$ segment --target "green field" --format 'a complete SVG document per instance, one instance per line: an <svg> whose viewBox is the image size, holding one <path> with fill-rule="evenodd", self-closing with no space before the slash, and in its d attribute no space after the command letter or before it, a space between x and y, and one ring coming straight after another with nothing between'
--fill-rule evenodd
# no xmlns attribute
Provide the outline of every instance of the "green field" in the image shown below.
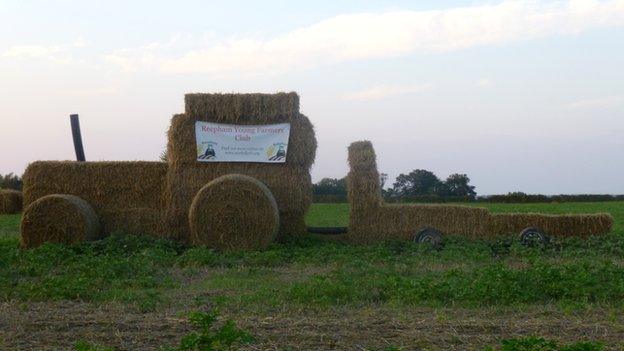
<svg viewBox="0 0 624 351"><path fill-rule="evenodd" d="M264 251L219 253L201 247L189 248L170 241L118 234L100 241L73 246L47 245L27 251L17 249L19 216L0 216L0 325L0 349L71 348L77 341L106 345L122 349L156 349L162 345L173 345L191 329L185 317L189 312L219 310L223 319L231 319L255 337L248 349L342 349L381 350L388 349L479 350L500 344L503 339L539 336L564 344L592 341L602 342L607 350L622 350L624 342L624 202L598 203L524 204L482 204L495 212L585 213L608 212L616 218L613 233L602 237L556 240L547 247L525 248L510 237L492 241L468 240L454 236L448 237L442 250L406 242L389 241L370 246L359 246L318 238L303 238L275 245ZM348 206L344 204L315 204L308 215L308 226L347 226Z"/></svg>

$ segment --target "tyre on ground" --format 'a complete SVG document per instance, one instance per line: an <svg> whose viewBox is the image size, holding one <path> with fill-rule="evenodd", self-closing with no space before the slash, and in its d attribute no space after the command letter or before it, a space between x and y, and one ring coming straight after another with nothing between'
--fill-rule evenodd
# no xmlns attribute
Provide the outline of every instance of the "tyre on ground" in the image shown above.
<svg viewBox="0 0 624 351"><path fill-rule="evenodd" d="M443 237L440 231L431 227L427 227L420 230L414 237L414 243L427 243L436 248L440 248L443 243Z"/></svg>

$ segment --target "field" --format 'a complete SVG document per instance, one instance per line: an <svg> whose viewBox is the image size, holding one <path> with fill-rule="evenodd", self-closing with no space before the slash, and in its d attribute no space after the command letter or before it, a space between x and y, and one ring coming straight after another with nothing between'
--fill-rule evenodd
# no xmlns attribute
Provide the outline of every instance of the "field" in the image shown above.
<svg viewBox="0 0 624 351"><path fill-rule="evenodd" d="M355 246L317 237L272 245L268 250L253 252L217 253L200 247L190 249L168 241L118 234L101 241L68 247L50 244L27 252L17 249L19 216L0 216L0 349L97 349L94 344L123 350L152 350L175 345L193 329L187 317L190 312L219 311L218 325L229 319L255 339L245 349L297 350L302 349L327 350L343 349L364 350L471 350L500 349L503 339L519 338L528 344L538 336L568 346L565 350L624 350L624 202L595 203L525 204L480 204L496 212L588 213L609 212L615 217L614 233L584 241L576 239L556 240L546 247L524 248L510 237L494 241L473 241L450 236L441 250L405 242L386 242L371 246ZM347 204L315 204L308 216L308 226L347 226Z"/></svg>

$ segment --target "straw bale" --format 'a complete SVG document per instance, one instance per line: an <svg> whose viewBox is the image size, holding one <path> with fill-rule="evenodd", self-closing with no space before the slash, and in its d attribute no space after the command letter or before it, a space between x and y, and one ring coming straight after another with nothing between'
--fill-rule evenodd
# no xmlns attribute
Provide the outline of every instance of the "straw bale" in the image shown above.
<svg viewBox="0 0 624 351"><path fill-rule="evenodd" d="M22 204L23 202L22 193L19 191L7 189L0 189L0 214L14 214L18 213L22 211Z"/></svg>
<svg viewBox="0 0 624 351"><path fill-rule="evenodd" d="M119 233L139 235L146 235L164 238L170 238L169 232L163 220L163 210L159 209L145 208L125 208L121 209L105 209L100 211L98 215L103 226L103 230L105 234L115 233Z"/></svg>
<svg viewBox="0 0 624 351"><path fill-rule="evenodd" d="M29 164L24 175L24 193L25 207L40 197L51 194L71 194L83 198L97 210L108 208L114 209L127 208L163 208L162 197L167 165L161 162L133 161L113 162L40 161Z"/></svg>
<svg viewBox="0 0 624 351"><path fill-rule="evenodd" d="M194 198L190 208L189 217L192 244L202 245L221 250L250 249L259 249L267 247L276 237L279 224L279 216L276 202L268 188L261 182L251 177L237 174L230 174L213 180L202 188Z"/></svg>
<svg viewBox="0 0 624 351"><path fill-rule="evenodd" d="M277 202L281 219L278 239L284 239L288 237L305 233L304 215L312 202L312 185L309 170L314 161L317 146L313 127L308 118L299 113L299 99L296 93L280 93L276 94L188 94L185 98L186 103L185 114L173 116L168 136L169 171L167 176L165 196L167 224L174 237L187 242L190 236L188 217L191 201L197 192L210 181L228 174L237 174L248 175L261 181L269 188ZM229 124L255 125L290 122L291 129L286 162L282 164L240 163L199 163L196 159L195 121L205 121Z"/></svg>
<svg viewBox="0 0 624 351"><path fill-rule="evenodd" d="M121 232L168 237L168 232L162 221L164 206L163 202L164 184L168 164L160 162L85 162L63 161L38 161L29 165L24 175L24 185L25 205L30 204L44 196L52 194L66 194L75 195L85 200L93 207L101 222L104 233Z"/></svg>
<svg viewBox="0 0 624 351"><path fill-rule="evenodd" d="M380 183L373 146L368 140L351 143L349 150L349 160L350 170L347 180L350 208L348 240L360 243L368 243L388 239L412 240L417 232L426 227L432 227L445 234L457 234L475 238L489 238L505 234L518 234L527 227L538 227L548 234L556 236L583 236L609 233L614 219L608 214L582 215L553 215L512 213L508 214L490 214L486 208L451 205L409 204L385 204L382 199Z"/></svg>
<svg viewBox="0 0 624 351"><path fill-rule="evenodd" d="M530 227L534 227L538 228L548 235L560 237L567 237L571 236L584 237L595 235L606 234L612 229L613 223L613 217L609 214L604 213L592 214L583 214L553 215L533 213L505 213L503 214L492 214L487 229L487 235L492 236L503 234L517 234L526 228Z"/></svg>
<svg viewBox="0 0 624 351"><path fill-rule="evenodd" d="M85 200L73 195L51 194L43 197L33 202L25 209L21 223L21 248L32 248L47 242L70 244L79 243L86 240L96 240L100 238L102 233L98 218L92 207Z"/></svg>
<svg viewBox="0 0 624 351"><path fill-rule="evenodd" d="M276 94L189 94L185 95L186 107L185 114L174 115L169 132L168 154L171 165L188 164L196 164L195 121L202 121L227 124L248 125L256 125L282 123L290 123L290 135L286 165L290 167L298 167L309 169L314 162L317 145L313 126L307 117L299 113L299 99L296 93L280 93ZM264 167L277 166L274 164L263 164ZM211 164L207 166L219 166L219 164Z"/></svg>

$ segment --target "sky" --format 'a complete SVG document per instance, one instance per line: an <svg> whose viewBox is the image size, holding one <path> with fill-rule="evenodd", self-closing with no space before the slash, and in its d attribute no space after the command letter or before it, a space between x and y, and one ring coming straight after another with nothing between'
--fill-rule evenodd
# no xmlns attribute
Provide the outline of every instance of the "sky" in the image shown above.
<svg viewBox="0 0 624 351"><path fill-rule="evenodd" d="M319 146L312 174L315 181L325 177L342 177L347 174L346 147L355 140L372 140L377 153L379 170L393 177L417 168L432 170L442 179L453 173L467 173L480 195L520 191L545 194L624 193L624 0L520 1L290 1L51 1L1 0L0 5L0 174L21 172L34 160L74 160L68 114L79 113L87 160L157 160L166 145L166 134L172 114L184 112L183 95L190 92L261 92L296 91L300 94L301 110L314 123Z"/></svg>

